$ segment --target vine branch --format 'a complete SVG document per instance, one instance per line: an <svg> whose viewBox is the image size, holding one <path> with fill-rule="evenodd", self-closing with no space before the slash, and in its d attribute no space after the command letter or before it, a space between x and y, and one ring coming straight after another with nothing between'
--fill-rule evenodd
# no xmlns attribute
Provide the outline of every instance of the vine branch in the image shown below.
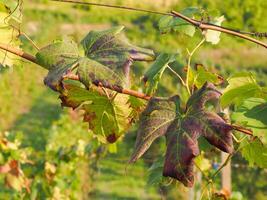
<svg viewBox="0 0 267 200"><path fill-rule="evenodd" d="M196 27L197 27L203 30L213 30L221 32L241 38L245 40L247 40L264 47L267 48L267 44L258 40L253 38L246 35L244 35L249 33L225 27L199 21L188 17L180 13L175 11L167 12L162 12L144 9L125 6L114 5L110 4L105 4L97 3L87 2L76 0L50 0L56 2L72 3L86 5L90 5L104 7L114 8L127 10L143 12L161 15L177 17L182 19ZM251 33L248 34L255 35L257 34Z"/></svg>
<svg viewBox="0 0 267 200"><path fill-rule="evenodd" d="M178 12L174 11L170 12L175 16L180 18L201 29L206 30L213 30L221 32L235 36L239 37L243 39L247 40L262 46L266 48L267 48L267 44L251 37L247 36L243 34L238 31L230 29L220 26L208 23L204 23L200 21L192 19Z"/></svg>
<svg viewBox="0 0 267 200"><path fill-rule="evenodd" d="M9 45L3 44L0 43L0 49L1 49L8 52L16 55L27 60L36 64L38 64L36 60L35 56L34 56L30 54L26 53L20 49L15 48Z"/></svg>

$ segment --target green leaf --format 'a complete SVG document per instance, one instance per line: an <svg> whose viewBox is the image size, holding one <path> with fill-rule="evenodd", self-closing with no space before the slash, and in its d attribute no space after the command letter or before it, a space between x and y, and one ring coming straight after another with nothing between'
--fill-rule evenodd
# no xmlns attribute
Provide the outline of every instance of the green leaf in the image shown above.
<svg viewBox="0 0 267 200"><path fill-rule="evenodd" d="M18 28L19 28L21 21L21 17L22 15L20 11L21 7L19 6L14 7L14 3L16 2L16 6L18 2L13 0L5 0L0 2L0 41L11 47L15 48L19 48L20 43L18 38L19 34ZM0 50L0 60L1 66L11 66L14 64L14 60L18 59L18 57L13 54L7 52L3 50ZM21 16L19 17L19 19L17 15Z"/></svg>
<svg viewBox="0 0 267 200"><path fill-rule="evenodd" d="M78 108L84 110L84 121L89 122L89 128L98 136L100 140L105 142L114 143L121 135L125 133L129 126L132 120L130 115L132 111L128 103L128 95L118 94L112 98L108 98L105 94L100 95L98 91L94 91L93 89L89 90L70 84L64 84L64 89L60 97L63 106L71 107L74 109Z"/></svg>
<svg viewBox="0 0 267 200"><path fill-rule="evenodd" d="M250 141L247 139L246 139L242 141L240 145L241 149L241 153L244 158L248 161L250 166L256 165L262 168L266 168L267 166L267 146L262 144L260 140L259 139L253 140L255 141Z"/></svg>
<svg viewBox="0 0 267 200"><path fill-rule="evenodd" d="M218 84L222 82L222 78L218 75L209 71L206 70L203 66L199 65L197 65L197 69L190 69L189 80L189 82L190 88L195 85L198 89L202 87L206 82L209 82L214 84Z"/></svg>
<svg viewBox="0 0 267 200"><path fill-rule="evenodd" d="M243 124L245 127L250 129L253 131L253 135L259 137L260 140L265 144L267 144L267 101L263 99L259 98L249 98L244 101L242 105L238 106L238 107L235 112L231 115L232 120L236 121Z"/></svg>
<svg viewBox="0 0 267 200"><path fill-rule="evenodd" d="M209 42L213 44L218 44L220 40L220 36L221 32L212 30L205 30L204 33L205 37L207 42ZM222 22L225 20L224 16L223 16L215 18L213 21L212 21L209 23L219 26L221 26Z"/></svg>
<svg viewBox="0 0 267 200"><path fill-rule="evenodd" d="M209 160L205 158L203 153L200 154L200 155L196 157L194 163L195 161L195 163L201 170L202 171L206 171L210 170L212 166L211 165L210 161Z"/></svg>
<svg viewBox="0 0 267 200"><path fill-rule="evenodd" d="M86 57L82 58L77 61L78 66L77 73L81 82L88 88L90 88L92 84L93 83L97 83L101 82L103 86L107 86L109 85L122 87L126 84L126 80L124 78L122 74L118 74L116 73L111 69L97 62Z"/></svg>
<svg viewBox="0 0 267 200"><path fill-rule="evenodd" d="M146 90L146 94L150 95L154 93L157 90L158 84L165 70L168 66L168 64L175 61L175 59L176 55L169 54L165 53L163 53L159 55L156 60L147 71L144 76L144 81L147 87Z"/></svg>
<svg viewBox="0 0 267 200"><path fill-rule="evenodd" d="M228 85L223 92L223 94L220 100L221 102L222 107L225 107L230 105L231 104L236 104L237 106L241 104L245 99L252 97L258 97L262 96L262 89L256 82L256 81L251 73L245 73L241 72L243 73L238 73L230 77L227 81L228 81Z"/></svg>
<svg viewBox="0 0 267 200"><path fill-rule="evenodd" d="M152 98L149 102L146 108L142 114L140 120L139 130L138 131L134 151L129 162L131 163L134 162L144 154L150 146L154 140L161 136L165 134L169 126L176 117L176 104L179 104L179 96L175 96L168 99L162 99Z"/></svg>
<svg viewBox="0 0 267 200"><path fill-rule="evenodd" d="M69 65L75 62L79 57L79 52L77 44L73 41L68 39L62 39L64 40L57 41L39 50L39 51L36 55L37 63L43 67L49 70L52 70L58 67L59 65L64 68L68 65Z"/></svg>
<svg viewBox="0 0 267 200"><path fill-rule="evenodd" d="M158 185L162 183L163 179L162 173L163 167L164 159L165 158L161 157L155 161L149 169L148 172L148 182L147 180L148 185Z"/></svg>
<svg viewBox="0 0 267 200"><path fill-rule="evenodd" d="M60 91L62 88L62 84L63 76L68 74L72 72L78 65L77 60L78 62L79 54L78 47L76 43L71 40L67 39L64 39L60 41L57 41L39 50L39 51L36 55L37 63L50 71L48 73L44 80L45 85L49 86L52 89L56 91Z"/></svg>
<svg viewBox="0 0 267 200"><path fill-rule="evenodd" d="M173 30L173 31L180 32L192 37L194 35L195 31L195 27L193 26L189 23L177 17L167 16L165 16L161 18L158 25L161 33L167 33ZM189 7L180 12L188 17L192 18L193 17L200 14L200 10L197 8L193 7Z"/></svg>
<svg viewBox="0 0 267 200"><path fill-rule="evenodd" d="M22 20L22 2L17 0L1 0L0 3L1 4L5 5L6 8L9 14L11 14L10 16L11 20L17 23L17 24L21 24ZM11 24L14 25L16 24Z"/></svg>
<svg viewBox="0 0 267 200"><path fill-rule="evenodd" d="M125 37L120 34L124 27L120 26L121 27L115 27L107 30L101 31L90 31L86 37L81 41L85 51L85 55L89 58L98 62L108 67L117 73L123 74L128 71L133 61L149 61L154 60L154 54L152 50L141 48L133 45L128 42Z"/></svg>

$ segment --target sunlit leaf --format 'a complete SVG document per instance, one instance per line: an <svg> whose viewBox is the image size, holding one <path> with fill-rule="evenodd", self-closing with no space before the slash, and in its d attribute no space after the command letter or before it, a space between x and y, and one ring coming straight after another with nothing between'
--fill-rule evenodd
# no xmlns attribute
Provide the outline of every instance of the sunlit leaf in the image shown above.
<svg viewBox="0 0 267 200"><path fill-rule="evenodd" d="M256 81L251 73L245 73L241 72L243 73L238 73L228 78L228 85L223 92L223 94L220 100L222 107L225 107L230 105L231 104L239 105L246 99L252 97L261 97L262 95L262 89L256 82Z"/></svg>
<svg viewBox="0 0 267 200"><path fill-rule="evenodd" d="M21 23L22 14L21 13L21 6L18 1L12 0L4 0L0 2L0 41L6 45L11 46L9 47L19 48L20 43L18 38L19 34L19 30L18 30ZM15 63L14 62L18 57L14 55L3 50L0 50L0 62L2 66L11 66Z"/></svg>
<svg viewBox="0 0 267 200"><path fill-rule="evenodd" d="M244 139L240 145L241 147L241 153L244 158L249 162L250 166L256 165L262 168L266 168L267 166L267 146L262 144L260 140L258 139L251 141L247 139Z"/></svg>
<svg viewBox="0 0 267 200"><path fill-rule="evenodd" d="M144 81L146 85L146 93L149 95L153 94L157 90L158 84L165 70L168 66L168 64L175 61L176 55L169 54L165 53L163 53L159 55L156 60L150 67L147 71L144 76Z"/></svg>
<svg viewBox="0 0 267 200"><path fill-rule="evenodd" d="M205 37L207 42L209 42L213 44L218 44L220 40L220 38L221 32L212 30L205 30L204 33ZM211 21L210 23L218 26L221 26L222 22L225 20L224 16L220 16L222 17L218 17Z"/></svg>
<svg viewBox="0 0 267 200"><path fill-rule="evenodd" d="M129 126L132 120L130 116L132 110L127 102L128 102L128 95L118 94L114 98L109 98L104 94L99 94L99 92L94 90L87 90L78 86L73 85L69 84L65 84L64 87L65 88L60 97L63 106L71 107L74 109L78 108L84 110L84 121L89 122L89 128L96 134L101 136L105 138L108 143L114 143L121 135L125 133Z"/></svg>
<svg viewBox="0 0 267 200"><path fill-rule="evenodd" d="M222 77L216 74L217 73L213 73L210 71L206 70L203 66L199 65L197 65L196 69L190 69L189 79L189 83L190 87L194 86L194 84L197 88L201 88L206 82L208 82L215 84L219 84L223 82Z"/></svg>
<svg viewBox="0 0 267 200"><path fill-rule="evenodd" d="M267 144L267 101L263 99L257 98L249 98L244 101L242 105L238 106L236 111L231 115L231 118L235 121L242 124L247 128L251 129L253 132L253 136L258 136L261 141L265 144Z"/></svg>

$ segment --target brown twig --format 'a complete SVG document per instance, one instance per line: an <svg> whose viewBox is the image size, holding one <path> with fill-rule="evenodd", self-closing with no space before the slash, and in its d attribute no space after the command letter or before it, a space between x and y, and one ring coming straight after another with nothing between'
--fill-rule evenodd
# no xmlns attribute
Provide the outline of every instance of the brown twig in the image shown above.
<svg viewBox="0 0 267 200"><path fill-rule="evenodd" d="M143 9L130 7L126 6L122 6L107 4L95 3L87 2L76 0L50 0L52 1L59 2L72 3L86 5L90 5L104 7L114 8L128 10L143 12L145 12L155 14L171 16L180 18L186 21L194 26L201 28L199 29L208 30L213 30L221 32L235 36L252 42L267 48L267 44L258 40L245 35L248 32L245 32L224 27L208 23L205 23L188 17L178 12L174 11L170 13L166 12L161 12L150 10Z"/></svg>
<svg viewBox="0 0 267 200"><path fill-rule="evenodd" d="M35 56L32 55L24 52L20 49L15 48L11 46L5 44L1 44L0 42L0 49L1 49L8 52L12 53L18 56L27 60L36 64L38 64L36 60Z"/></svg>
<svg viewBox="0 0 267 200"><path fill-rule="evenodd" d="M232 123L231 127L235 130L243 133L247 135L253 136L253 132L250 130L240 126L234 125Z"/></svg>
<svg viewBox="0 0 267 200"><path fill-rule="evenodd" d="M201 28L199 29L208 30L213 30L225 33L236 36L249 41L253 42L266 48L267 48L267 44L264 43L260 41L245 35L240 33L241 32L237 31L220 26L215 25L213 24L207 23L203 23L203 22L192 19L182 14L175 11L170 12L175 16L180 18L190 23L195 26Z"/></svg>
<svg viewBox="0 0 267 200"><path fill-rule="evenodd" d="M76 0L50 0L53 1L57 2L72 3L86 5L90 5L102 7L116 8L119 9L130 10L134 11L145 12L154 14L167 15L172 16L172 14L171 13L167 13L150 10L137 8L135 8L126 6L122 6L109 4L99 3L87 2Z"/></svg>
<svg viewBox="0 0 267 200"><path fill-rule="evenodd" d="M135 91L136 90L125 89L120 87L108 85L109 86L103 86L103 84L99 82L100 83L93 83L97 86L103 87L117 92L120 93L132 96L143 99L147 100L151 99L151 96L149 96L143 93ZM78 75L74 74L68 74L63 77L65 79L77 80L78 81L80 80Z"/></svg>

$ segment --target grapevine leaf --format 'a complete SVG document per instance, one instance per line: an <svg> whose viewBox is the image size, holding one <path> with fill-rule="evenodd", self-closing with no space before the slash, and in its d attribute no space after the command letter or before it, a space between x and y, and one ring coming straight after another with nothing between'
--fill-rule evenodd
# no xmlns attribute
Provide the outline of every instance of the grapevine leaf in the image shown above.
<svg viewBox="0 0 267 200"><path fill-rule="evenodd" d="M148 182L147 180L148 185L158 185L164 183L164 176L163 178L162 174L164 159L163 157L159 157L152 165L148 170Z"/></svg>
<svg viewBox="0 0 267 200"><path fill-rule="evenodd" d="M206 82L209 82L214 84L218 84L222 83L223 80L222 77L216 74L206 70L202 65L197 65L196 67L196 71L195 69L190 69L189 78L189 83L190 87L194 86L195 85L198 89L202 87Z"/></svg>
<svg viewBox="0 0 267 200"><path fill-rule="evenodd" d="M173 30L173 31L180 32L192 37L194 35L195 31L195 27L182 19L176 17L170 16L165 16L161 18L158 25L161 33L167 33ZM200 14L200 10L197 8L193 7L189 7L180 12L186 16L191 18L195 16Z"/></svg>
<svg viewBox="0 0 267 200"><path fill-rule="evenodd" d="M163 53L159 55L156 60L147 71L144 76L144 81L147 87L146 89L146 93L149 95L153 94L157 90L158 84L165 70L168 66L168 64L175 61L175 59L176 55L166 54L168 53Z"/></svg>
<svg viewBox="0 0 267 200"><path fill-rule="evenodd" d="M267 117L266 119L267 113L267 104L266 100L259 98L249 98L244 101L242 105L240 105L237 109L232 115L231 117L233 120L243 124L248 128L249 128L253 131L253 135L259 137L260 140L265 144L267 144Z"/></svg>
<svg viewBox="0 0 267 200"><path fill-rule="evenodd" d="M67 66L67 65L71 64L79 58L79 53L77 44L73 41L68 39L64 39L62 40L56 41L53 43L39 50L39 51L36 55L36 57L38 64L45 68L49 70L51 70L58 67L59 64L63 66Z"/></svg>
<svg viewBox="0 0 267 200"><path fill-rule="evenodd" d="M98 91L92 90L94 89L89 90L70 84L64 84L64 89L60 97L62 101L62 106L72 107L74 109L78 108L84 110L84 121L89 122L89 127L96 135L110 143L114 143L129 127L130 123L132 120L130 116L131 110L128 103L128 96L121 94L117 94L112 100L105 95L101 95Z"/></svg>
<svg viewBox="0 0 267 200"><path fill-rule="evenodd" d="M125 85L125 80L123 80L123 76L116 73L111 69L97 62L86 57L79 59L78 63L77 61L78 66L77 73L81 82L89 89L92 84L93 83L97 83L101 82L103 86L109 86L107 85L117 86L121 86Z"/></svg>
<svg viewBox="0 0 267 200"><path fill-rule="evenodd" d="M1 2L0 3L4 5L8 12L8 13L12 14L9 16L12 18L20 24L22 21L21 4L21 2L17 0L1 0Z"/></svg>
<svg viewBox="0 0 267 200"><path fill-rule="evenodd" d="M133 61L149 61L154 60L154 54L152 50L142 48L135 46L131 44L120 34L124 27L121 26L119 27L115 27L107 30L101 31L90 31L86 37L81 41L85 51L85 55L89 58L98 62L113 70L115 72L119 74L126 74Z"/></svg>
<svg viewBox="0 0 267 200"><path fill-rule="evenodd" d="M212 30L205 30L204 33L205 37L207 42L209 42L213 44L218 44L220 40L220 36L221 32ZM223 16L215 18L213 21L212 21L209 23L219 26L221 26L222 22L225 20L224 16Z"/></svg>
<svg viewBox="0 0 267 200"><path fill-rule="evenodd" d="M18 4L18 1L9 1L5 0L0 2L0 40L10 47L19 48L20 43L18 39L19 33L18 29L21 22L21 18L20 5L14 7L14 3ZM16 56L3 50L0 50L0 60L1 66L12 66L17 58Z"/></svg>
<svg viewBox="0 0 267 200"><path fill-rule="evenodd" d="M36 58L38 63L45 68L49 70L48 74L47 75L44 80L44 83L52 89L56 91L58 91L62 88L62 84L61 83L64 75L65 75L73 71L77 65L77 60L79 56L79 54L77 44L70 40L66 39L65 39L61 41L57 41L43 48L36 54Z"/></svg>
<svg viewBox="0 0 267 200"><path fill-rule="evenodd" d="M187 103L187 110L185 116L179 121L175 121L170 127L166 134L167 146L163 175L172 177L182 182L186 186L190 187L194 184L193 167L193 159L199 154L198 139L202 135L211 144L228 153L233 153L233 148L231 132L232 127L225 122L221 117L214 112L206 111L205 106L206 102L214 100L218 101L220 94L212 84L206 83L203 87L193 94L189 99Z"/></svg>
<svg viewBox="0 0 267 200"><path fill-rule="evenodd" d="M131 108L132 108L132 112L131 115L133 118L134 119L138 119L139 117L139 113L141 113L145 108L147 102L145 100L141 99L131 96L129 96L129 98L128 102Z"/></svg>
<svg viewBox="0 0 267 200"><path fill-rule="evenodd" d="M220 100L221 102L222 107L225 107L233 103L237 105L237 106L241 104L245 99L252 97L260 97L262 92L261 93L262 89L256 82L256 81L251 73L246 73L242 72L234 75L230 77L227 81L228 81L228 85L224 91L222 96Z"/></svg>
<svg viewBox="0 0 267 200"><path fill-rule="evenodd" d="M259 139L253 140L255 141L250 141L247 139L246 139L242 141L240 145L241 147L241 153L244 158L249 162L250 166L256 165L262 168L266 168L267 166L267 146L262 144L260 140Z"/></svg>
<svg viewBox="0 0 267 200"><path fill-rule="evenodd" d="M186 186L190 187L193 185L194 181L193 169L194 159L199 153L198 138L202 136L212 145L225 152L229 153L233 153L233 145L231 132L232 127L226 123L224 119L214 112L206 109L206 103L213 101L218 102L221 93L210 83L205 83L202 88L195 92L189 99L186 105L186 109L184 115L182 112L179 103L179 98L175 96L168 100L156 99L152 99L143 113L140 120L141 121L137 136L135 149L129 162L134 162L143 155L145 151L149 148L152 142L158 137L165 135L166 137L167 148L163 170L163 176L172 177L182 182Z"/></svg>
<svg viewBox="0 0 267 200"><path fill-rule="evenodd" d="M162 99L152 98L149 102L146 108L142 114L140 118L140 124L139 129L137 135L135 147L134 151L129 162L131 163L134 162L143 155L150 146L154 140L161 136L165 135L166 132L169 126L176 117L176 104L179 104L179 96L175 96L168 99Z"/></svg>

